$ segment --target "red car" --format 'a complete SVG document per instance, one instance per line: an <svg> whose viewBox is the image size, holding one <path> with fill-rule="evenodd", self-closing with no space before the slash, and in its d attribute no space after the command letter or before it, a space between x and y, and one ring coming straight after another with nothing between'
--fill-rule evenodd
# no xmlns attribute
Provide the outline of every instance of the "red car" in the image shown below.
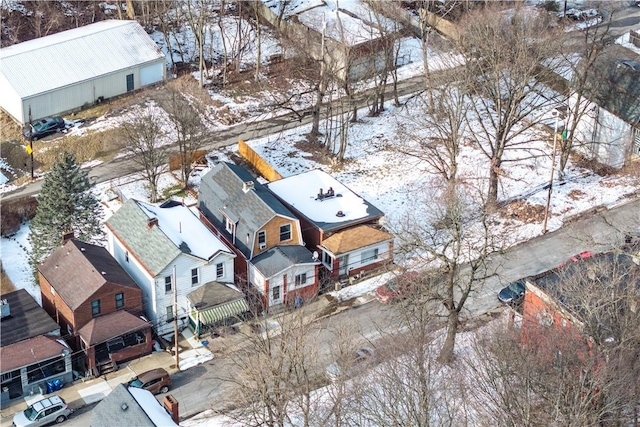
<svg viewBox="0 0 640 427"><path fill-rule="evenodd" d="M375 291L376 298L382 303L387 303L395 299L399 299L404 298L414 290L419 280L419 273L415 271L409 271L402 274L396 275L393 277L383 285L379 286Z"/></svg>
<svg viewBox="0 0 640 427"><path fill-rule="evenodd" d="M566 261L558 265L557 268L563 267L565 265L572 262L577 262L591 257L595 254L594 253L590 251L585 251L573 256L569 259Z"/></svg>

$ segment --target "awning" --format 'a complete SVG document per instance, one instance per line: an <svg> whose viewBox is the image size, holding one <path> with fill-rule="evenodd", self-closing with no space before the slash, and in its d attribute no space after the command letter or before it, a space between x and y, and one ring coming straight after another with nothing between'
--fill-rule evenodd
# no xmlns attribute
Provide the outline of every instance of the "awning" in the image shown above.
<svg viewBox="0 0 640 427"><path fill-rule="evenodd" d="M228 303L223 304L203 310L199 312L199 319L202 324L207 325L211 325L224 319L236 316L250 310L244 299L238 299L238 300Z"/></svg>

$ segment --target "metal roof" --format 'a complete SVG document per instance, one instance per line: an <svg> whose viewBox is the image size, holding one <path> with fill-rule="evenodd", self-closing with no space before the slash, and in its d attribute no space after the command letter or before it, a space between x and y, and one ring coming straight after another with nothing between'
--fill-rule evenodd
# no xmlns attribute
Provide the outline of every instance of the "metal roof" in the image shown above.
<svg viewBox="0 0 640 427"><path fill-rule="evenodd" d="M0 75L7 80L21 98L25 98L142 64L151 62L164 58L163 52L136 21L107 20L6 47L0 50Z"/></svg>

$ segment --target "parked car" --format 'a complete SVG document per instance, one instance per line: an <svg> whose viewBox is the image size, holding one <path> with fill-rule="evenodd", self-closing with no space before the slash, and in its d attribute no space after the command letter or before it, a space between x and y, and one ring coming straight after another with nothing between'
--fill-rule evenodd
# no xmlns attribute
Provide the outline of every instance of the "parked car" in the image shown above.
<svg viewBox="0 0 640 427"><path fill-rule="evenodd" d="M155 394L164 393L168 392L172 382L170 377L166 370L162 368L158 368L142 373L128 382L128 386L147 390Z"/></svg>
<svg viewBox="0 0 640 427"><path fill-rule="evenodd" d="M19 427L27 426L31 427L42 426L52 423L61 423L67 419L69 415L73 412L59 395L53 395L38 401L29 406L24 410L14 415L13 420L13 425Z"/></svg>
<svg viewBox="0 0 640 427"><path fill-rule="evenodd" d="M524 297L526 288L524 280L520 280L511 283L507 286L502 289L498 294L498 299L502 302L508 304L515 304L521 302Z"/></svg>
<svg viewBox="0 0 640 427"><path fill-rule="evenodd" d="M375 297L382 303L387 303L393 300L404 298L414 291L420 277L418 272L414 271L409 271L393 277L384 284L375 289Z"/></svg>
<svg viewBox="0 0 640 427"><path fill-rule="evenodd" d="M33 138L33 141L63 130L66 128L66 124L63 118L58 116L54 116L52 117L46 117L33 122L30 127L27 123L23 131L23 136L27 139Z"/></svg>
<svg viewBox="0 0 640 427"><path fill-rule="evenodd" d="M362 347L355 352L352 358L347 358L335 361L326 367L326 377L333 382L341 378L350 377L361 371L373 358L375 354L374 350L370 347Z"/></svg>
<svg viewBox="0 0 640 427"><path fill-rule="evenodd" d="M586 259L590 258L595 254L591 251L585 251L573 256L566 261L561 263L556 268L560 268L568 264L573 262L577 262Z"/></svg>

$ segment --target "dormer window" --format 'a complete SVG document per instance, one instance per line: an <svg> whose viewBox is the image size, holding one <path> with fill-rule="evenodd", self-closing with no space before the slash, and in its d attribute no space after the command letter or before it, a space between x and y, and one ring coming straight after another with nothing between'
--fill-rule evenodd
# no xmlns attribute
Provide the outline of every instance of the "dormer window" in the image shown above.
<svg viewBox="0 0 640 427"><path fill-rule="evenodd" d="M225 227L226 231L233 235L235 231L235 223L228 218L225 218Z"/></svg>
<svg viewBox="0 0 640 427"><path fill-rule="evenodd" d="M286 241L291 239L291 224L286 224L281 226L280 227L280 240L281 242Z"/></svg>

